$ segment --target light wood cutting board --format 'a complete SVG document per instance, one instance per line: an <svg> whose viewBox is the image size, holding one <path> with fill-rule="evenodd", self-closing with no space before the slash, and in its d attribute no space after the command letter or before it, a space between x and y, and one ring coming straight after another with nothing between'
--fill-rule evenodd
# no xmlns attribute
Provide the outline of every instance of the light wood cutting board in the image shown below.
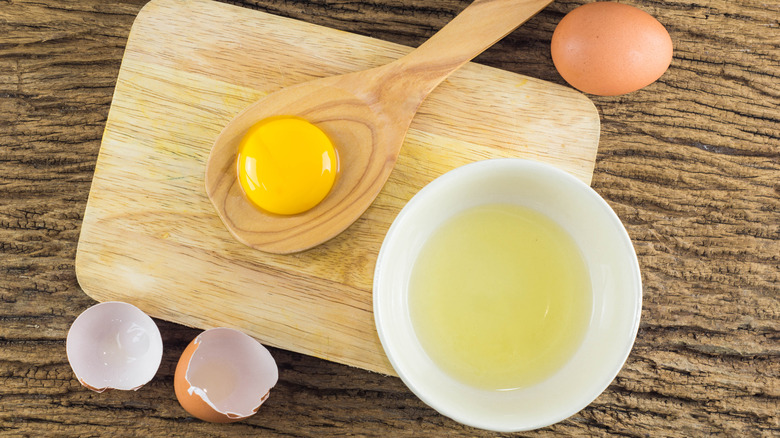
<svg viewBox="0 0 780 438"><path fill-rule="evenodd" d="M291 255L272 255L253 250L235 241L222 224L204 192L204 168L211 146L222 127L248 104L278 89L317 77L373 67L406 54L411 48L207 0L154 0L142 9L131 31L104 134L80 236L76 260L76 274L83 290L98 301L118 300L133 303L152 316L199 328L226 326L240 329L266 344L383 373L394 374L377 337L372 312L372 276L381 241L397 213L418 190L444 172L473 161L501 157L521 157L552 163L590 184L599 136L599 117L594 105L584 95L565 87L472 63L455 73L429 96L413 121L395 169L376 201L357 222L337 237L307 252Z"/></svg>

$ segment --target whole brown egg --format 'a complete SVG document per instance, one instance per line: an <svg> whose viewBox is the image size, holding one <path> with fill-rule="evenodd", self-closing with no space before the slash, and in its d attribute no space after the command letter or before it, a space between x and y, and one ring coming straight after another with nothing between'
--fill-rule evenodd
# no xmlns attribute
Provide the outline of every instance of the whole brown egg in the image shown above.
<svg viewBox="0 0 780 438"><path fill-rule="evenodd" d="M571 86L587 93L604 96L625 94L642 88L656 81L668 68L672 59L672 39L662 24L648 13L629 5L611 2L594 2L576 8L567 14L556 27L551 42L551 53L554 64L559 73Z"/></svg>

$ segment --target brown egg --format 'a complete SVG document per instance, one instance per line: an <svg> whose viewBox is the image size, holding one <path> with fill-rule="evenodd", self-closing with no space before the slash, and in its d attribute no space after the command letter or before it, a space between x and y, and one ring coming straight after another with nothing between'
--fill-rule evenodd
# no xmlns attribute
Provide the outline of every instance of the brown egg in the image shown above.
<svg viewBox="0 0 780 438"><path fill-rule="evenodd" d="M628 5L611 2L597 2L585 4L571 11L561 20L554 32L551 43L551 53L556 69L569 84L583 92L604 96L625 94L642 88L656 81L669 67L672 57L672 41L664 26L648 13Z"/></svg>
<svg viewBox="0 0 780 438"><path fill-rule="evenodd" d="M239 331L227 328L214 328L203 332L190 343L181 356L176 368L174 378L174 387L177 398L183 408L192 415L204 421L224 423L242 420L256 413L260 406L268 397L271 389L278 381L278 370L274 360L266 348L249 336Z"/></svg>

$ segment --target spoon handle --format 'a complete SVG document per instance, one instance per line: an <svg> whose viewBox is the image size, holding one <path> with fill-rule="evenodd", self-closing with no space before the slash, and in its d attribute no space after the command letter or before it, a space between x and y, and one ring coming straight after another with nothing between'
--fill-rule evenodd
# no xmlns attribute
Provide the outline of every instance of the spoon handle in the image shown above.
<svg viewBox="0 0 780 438"><path fill-rule="evenodd" d="M476 0L432 37L412 52L397 61L396 68L400 68L406 76L411 76L425 96L450 74L494 44L547 6L553 0Z"/></svg>

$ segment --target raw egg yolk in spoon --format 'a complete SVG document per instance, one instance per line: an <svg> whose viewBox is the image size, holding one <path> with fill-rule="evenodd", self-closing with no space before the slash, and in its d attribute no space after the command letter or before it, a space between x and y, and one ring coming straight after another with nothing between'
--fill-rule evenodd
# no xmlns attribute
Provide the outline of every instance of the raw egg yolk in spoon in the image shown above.
<svg viewBox="0 0 780 438"><path fill-rule="evenodd" d="M313 124L301 118L292 116L279 116L262 120L251 127L244 136L239 147L237 162L238 180L244 192L252 203L264 211L281 215L291 215L305 212L320 203L331 190L338 172L338 157L332 142L322 130Z"/></svg>

